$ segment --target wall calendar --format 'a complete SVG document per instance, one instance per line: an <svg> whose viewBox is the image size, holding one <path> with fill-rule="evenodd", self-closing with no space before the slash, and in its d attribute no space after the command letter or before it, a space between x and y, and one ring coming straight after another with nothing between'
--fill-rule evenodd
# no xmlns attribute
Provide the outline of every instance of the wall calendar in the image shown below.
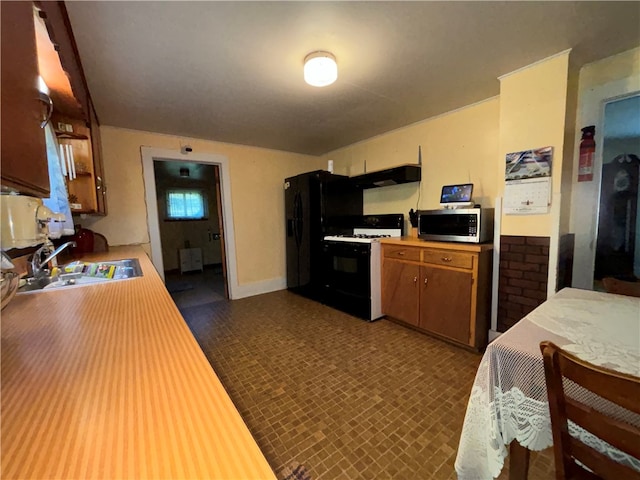
<svg viewBox="0 0 640 480"><path fill-rule="evenodd" d="M504 214L548 214L551 201L551 172L553 147L543 147L538 149L506 154L505 187L503 205Z"/></svg>

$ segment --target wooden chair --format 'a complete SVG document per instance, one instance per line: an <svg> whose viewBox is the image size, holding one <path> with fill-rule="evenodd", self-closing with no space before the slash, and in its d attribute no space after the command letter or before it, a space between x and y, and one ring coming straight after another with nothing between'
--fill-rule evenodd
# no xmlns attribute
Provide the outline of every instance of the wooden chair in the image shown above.
<svg viewBox="0 0 640 480"><path fill-rule="evenodd" d="M636 282L619 280L615 278L611 277L605 277L603 280L603 284L605 288L606 292L616 294L631 296L636 297L640 297L640 282Z"/></svg>
<svg viewBox="0 0 640 480"><path fill-rule="evenodd" d="M565 395L563 377L628 410L640 414L640 378L596 366L582 360L564 351L552 343L544 340L540 345L543 356L553 435L556 476L557 480L568 479L597 479L616 480L621 479L640 480L640 472L620 463L600 453L577 438L570 436L568 429L568 419L620 450L640 460L640 428L620 421ZM590 472L579 464L587 466Z"/></svg>

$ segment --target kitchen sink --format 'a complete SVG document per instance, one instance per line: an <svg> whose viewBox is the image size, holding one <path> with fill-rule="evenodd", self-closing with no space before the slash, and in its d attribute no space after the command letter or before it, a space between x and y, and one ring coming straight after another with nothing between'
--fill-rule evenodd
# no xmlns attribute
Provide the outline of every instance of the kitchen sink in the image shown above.
<svg viewBox="0 0 640 480"><path fill-rule="evenodd" d="M128 279L142 276L142 271L138 259L127 259L88 263L76 262L60 267L55 275L26 278L21 281L17 293L23 293L75 286L82 286Z"/></svg>

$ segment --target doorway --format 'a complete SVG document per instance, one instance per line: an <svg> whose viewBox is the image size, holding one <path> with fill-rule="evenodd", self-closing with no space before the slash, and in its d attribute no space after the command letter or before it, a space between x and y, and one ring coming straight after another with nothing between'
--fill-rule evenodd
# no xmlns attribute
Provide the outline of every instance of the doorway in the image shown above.
<svg viewBox="0 0 640 480"><path fill-rule="evenodd" d="M598 288L603 277L613 277L630 281L640 279L640 95L636 95L610 102L605 105L603 142L602 153L603 162L600 195L594 277L594 288Z"/></svg>
<svg viewBox="0 0 640 480"><path fill-rule="evenodd" d="M222 300L228 298L225 278L223 238L223 225L221 221L219 170L219 165L182 161L166 161L154 160L153 164L157 198L158 220L162 250L165 284L175 303L181 309Z"/></svg>
<svg viewBox="0 0 640 480"><path fill-rule="evenodd" d="M212 270L217 270L224 280L225 296L230 299L238 298L237 270L235 253L234 229L231 205L231 192L228 160L225 156L192 152L185 155L178 151L141 147L151 259L158 273L166 284L165 271L172 272L176 267L178 272L186 275L187 271L180 272L180 250L187 250L192 248L201 248L202 270L207 274L206 264L210 264ZM167 218L167 187L156 185L156 170L170 170L174 168L174 176L181 177L180 170L185 174L183 180L187 177L185 169L187 169L189 179L179 184L181 186L198 183L191 177L203 176L202 183L204 191L215 200L215 204L207 202L207 216L216 217L217 222L207 224L208 220L200 219L200 234L188 233L187 238L181 236L179 244L177 239L163 242L161 234L161 222L181 222L181 220ZM204 179L205 172L212 172L205 167L213 167L214 182ZM169 238L185 226L186 222L179 228L169 228ZM198 253L196 257L185 267L189 269L198 264ZM180 199L184 202L191 202L193 197ZM193 225L195 219L186 220ZM215 244L219 245L217 257ZM188 270L197 274L198 269ZM221 258L218 264L215 258ZM162 244L168 242L167 248ZM165 259L168 265L165 269Z"/></svg>

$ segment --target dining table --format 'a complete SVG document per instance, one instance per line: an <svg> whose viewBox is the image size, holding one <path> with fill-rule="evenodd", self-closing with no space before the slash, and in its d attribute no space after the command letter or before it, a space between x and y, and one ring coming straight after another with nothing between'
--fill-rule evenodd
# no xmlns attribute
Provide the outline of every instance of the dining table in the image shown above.
<svg viewBox="0 0 640 480"><path fill-rule="evenodd" d="M585 361L620 372L640 376L640 298L572 288L564 288L552 296L487 346L477 372L468 403L456 458L455 467L459 480L487 480L498 477L508 456L510 461L510 479L527 478L529 452L546 449L553 445L551 424L540 342L548 340ZM574 424L569 423L570 434L577 437L602 453L640 471L640 461L621 452ZM574 384L565 387L569 395L600 409L606 401ZM640 416L629 411L614 410L614 415L627 422L640 427Z"/></svg>

